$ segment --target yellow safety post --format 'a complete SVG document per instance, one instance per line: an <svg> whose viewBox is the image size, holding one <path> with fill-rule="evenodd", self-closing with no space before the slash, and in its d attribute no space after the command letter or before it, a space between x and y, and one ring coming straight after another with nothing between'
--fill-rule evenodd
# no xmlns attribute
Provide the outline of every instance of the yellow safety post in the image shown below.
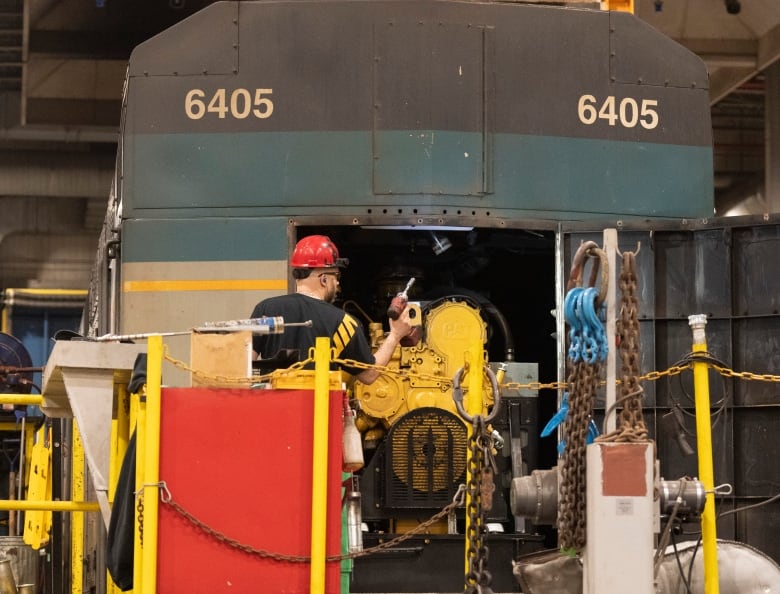
<svg viewBox="0 0 780 594"><path fill-rule="evenodd" d="M147 366L146 412L145 443L143 477L143 561L141 591L145 594L155 594L157 583L157 554L159 491L159 465L161 409L161 373L163 353L162 335L153 335L148 338Z"/></svg>
<svg viewBox="0 0 780 594"><path fill-rule="evenodd" d="M74 513L71 518L71 593L79 594L83 591L84 527L85 523L83 513ZM72 464L71 477L72 481L71 492L71 499L75 501L83 501L85 496L85 453L77 422L75 417L72 422Z"/></svg>
<svg viewBox="0 0 780 594"><path fill-rule="evenodd" d="M125 386L120 385L116 389L115 407L112 415L109 464L109 478L108 497L113 509L116 493L116 486L129 441L130 423L130 396ZM106 569L106 594L114 594L120 592L119 588L115 585L108 571Z"/></svg>
<svg viewBox="0 0 780 594"><path fill-rule="evenodd" d="M482 395L483 345L477 340L466 353L466 361L468 365L468 394L465 400L464 407L468 415L472 417L483 414L484 405ZM468 512L465 516L465 532L466 536L465 543L465 573L469 572L469 538L471 523ZM471 448L467 448L466 482L471 485ZM470 444L473 431L473 424L467 424L468 443ZM466 491L465 508L469 509L471 498L468 488ZM478 525L477 530L482 529ZM477 501L477 505L482 504Z"/></svg>
<svg viewBox="0 0 780 594"><path fill-rule="evenodd" d="M318 336L315 343L314 355L315 369L312 474L311 541L310 594L322 594L325 588L325 574L327 515L328 439L329 415L329 391L330 339Z"/></svg>
<svg viewBox="0 0 780 594"><path fill-rule="evenodd" d="M479 341L471 346L467 353L468 367L470 371L468 375L469 380L468 385L468 397L465 403L465 408L469 415L474 416L483 414L484 410L484 403L482 398L484 357L482 345Z"/></svg>
<svg viewBox="0 0 780 594"><path fill-rule="evenodd" d="M699 477L705 489L705 506L701 517L704 576L704 594L718 594L719 588L714 491L714 480L711 429L710 400L708 380L709 365L705 362L694 360L693 366ZM707 353L705 328L707 321L705 314L689 315L689 322L693 335L693 353Z"/></svg>
<svg viewBox="0 0 780 594"><path fill-rule="evenodd" d="M144 542L141 530L141 515L138 507L139 499L142 495L144 479L144 466L146 447L146 389L144 386L142 394L134 395L136 424L136 452L135 493L136 493L134 515L134 555L133 576L134 592L141 592L140 586L143 582L143 558Z"/></svg>

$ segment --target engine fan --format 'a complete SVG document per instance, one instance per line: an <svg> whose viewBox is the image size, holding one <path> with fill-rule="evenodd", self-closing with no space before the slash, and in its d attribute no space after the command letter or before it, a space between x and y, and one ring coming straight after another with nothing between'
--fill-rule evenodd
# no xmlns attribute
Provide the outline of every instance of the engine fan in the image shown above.
<svg viewBox="0 0 780 594"><path fill-rule="evenodd" d="M411 411L390 428L386 444L386 489L385 500L389 508L440 508L452 501L459 484L465 482L467 435L466 425L451 412L436 407L426 407Z"/></svg>
<svg viewBox="0 0 780 594"><path fill-rule="evenodd" d="M33 381L32 362L28 351L18 339L8 334L0 332L0 393L13 393L22 394L31 392ZM26 371L16 371L22 368Z"/></svg>

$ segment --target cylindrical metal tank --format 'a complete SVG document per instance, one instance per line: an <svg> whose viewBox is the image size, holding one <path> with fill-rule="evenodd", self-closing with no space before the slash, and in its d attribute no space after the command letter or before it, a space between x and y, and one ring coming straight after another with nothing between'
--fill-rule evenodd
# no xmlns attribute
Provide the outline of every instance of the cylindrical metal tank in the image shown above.
<svg viewBox="0 0 780 594"><path fill-rule="evenodd" d="M32 547L24 543L22 536L0 536L0 560L9 560L16 584L33 584L37 583L38 562L38 552L32 549Z"/></svg>

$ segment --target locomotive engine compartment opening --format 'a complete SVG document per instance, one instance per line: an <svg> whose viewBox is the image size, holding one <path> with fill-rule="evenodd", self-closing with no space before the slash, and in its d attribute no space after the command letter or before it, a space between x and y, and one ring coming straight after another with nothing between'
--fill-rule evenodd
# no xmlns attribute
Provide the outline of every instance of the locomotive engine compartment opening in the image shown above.
<svg viewBox="0 0 780 594"><path fill-rule="evenodd" d="M349 265L340 280L340 292L335 305L346 308L366 325L370 321L383 322L387 331L386 311L391 300L414 277L415 281L408 292L409 301L425 304L448 297L468 298L487 310L496 309L506 321L507 328L502 330L488 312L482 314L488 323L487 349L490 361L504 361L507 349L514 348L514 361L538 362L540 378L554 379L556 371L555 306L555 238L553 232L529 230L501 230L472 227L359 227L301 226L296 229L297 239L314 234L326 235L334 241L341 256L349 259ZM357 304L363 311L358 311L353 304Z"/></svg>
<svg viewBox="0 0 780 594"><path fill-rule="evenodd" d="M465 345L462 334L479 332L484 325L485 351L489 364L510 363L510 369L531 369L530 374L511 378L515 382L532 381L551 382L556 380L555 238L552 232L529 230L502 230L471 227L316 227L298 227L293 242L313 233L330 236L349 265L340 278L340 292L335 303L361 321L367 330L370 323L381 323L387 332L387 308L394 296L406 288L411 278L416 279L408 291L409 306L419 307L423 327L422 342L401 355L400 365L408 371L448 373L463 365ZM363 444L367 466L355 475L363 501L363 523L369 534L404 533L446 506L465 477L466 430L452 404L451 392L424 385L425 381L401 381L387 374L368 387L356 382L353 392L364 419ZM489 520L499 531L549 537L549 527L517 526L509 507L509 487L519 468L510 451L522 440L522 474L556 465L555 439L539 440L540 429L557 410L556 391L542 390L519 397L518 390L504 392L493 426L505 444L496 455L498 473L495 479L496 491ZM456 530L462 534L465 519L459 510ZM428 533L447 534L439 531L433 526ZM407 407L402 398L416 401Z"/></svg>

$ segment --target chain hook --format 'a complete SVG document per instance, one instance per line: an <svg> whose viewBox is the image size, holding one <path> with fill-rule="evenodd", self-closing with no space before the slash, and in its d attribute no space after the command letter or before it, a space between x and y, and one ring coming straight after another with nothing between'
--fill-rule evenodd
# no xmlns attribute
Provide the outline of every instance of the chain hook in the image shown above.
<svg viewBox="0 0 780 594"><path fill-rule="evenodd" d="M596 259L591 268L588 287L596 287L596 281L599 271L601 272L601 281L596 306L597 310L605 302L609 279L609 266L606 253L593 241L586 241L581 244L574 255L570 272L570 276L567 285L567 292L577 287L582 287L582 279L586 256Z"/></svg>
<svg viewBox="0 0 780 594"><path fill-rule="evenodd" d="M454 496L452 501L456 506L460 507L465 504L466 486L465 484L461 483L458 488Z"/></svg>

